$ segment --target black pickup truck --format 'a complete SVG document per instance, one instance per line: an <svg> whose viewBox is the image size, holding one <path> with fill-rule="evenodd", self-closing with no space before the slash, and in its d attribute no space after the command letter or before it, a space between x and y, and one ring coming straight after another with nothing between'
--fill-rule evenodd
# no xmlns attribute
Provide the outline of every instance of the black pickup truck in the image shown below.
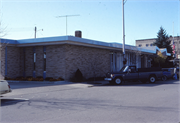
<svg viewBox="0 0 180 123"><path fill-rule="evenodd" d="M111 72L106 74L106 76L105 80L110 82L112 84L118 84L116 85L122 84L122 81L136 81L140 80L141 82L146 83L146 81L149 81L151 83L155 83L155 81L162 78L163 74L162 70L160 69L162 68L140 68L136 69L136 66L124 66L120 71L116 72Z"/></svg>

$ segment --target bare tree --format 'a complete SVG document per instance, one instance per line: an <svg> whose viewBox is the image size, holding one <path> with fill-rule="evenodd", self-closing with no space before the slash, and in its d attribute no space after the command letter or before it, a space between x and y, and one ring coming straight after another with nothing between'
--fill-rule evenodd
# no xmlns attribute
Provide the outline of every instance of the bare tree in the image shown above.
<svg viewBox="0 0 180 123"><path fill-rule="evenodd" d="M5 49L9 42L6 41L1 39L3 37L7 34L5 33L6 27L4 29L2 26L2 21L0 21L0 80L3 79L4 79L5 75Z"/></svg>

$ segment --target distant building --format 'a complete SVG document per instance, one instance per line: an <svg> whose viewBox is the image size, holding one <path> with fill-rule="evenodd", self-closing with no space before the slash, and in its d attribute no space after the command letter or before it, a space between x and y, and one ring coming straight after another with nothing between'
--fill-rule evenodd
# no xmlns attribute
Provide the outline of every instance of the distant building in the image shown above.
<svg viewBox="0 0 180 123"><path fill-rule="evenodd" d="M146 39L136 40L136 46L141 47L148 47L153 46L154 41L155 42L157 38L154 38L150 39ZM174 39L175 51L176 57L177 59L178 55L180 55L180 37L179 36L175 36ZM173 38L171 35L169 39L170 41L171 39L171 44L173 48Z"/></svg>

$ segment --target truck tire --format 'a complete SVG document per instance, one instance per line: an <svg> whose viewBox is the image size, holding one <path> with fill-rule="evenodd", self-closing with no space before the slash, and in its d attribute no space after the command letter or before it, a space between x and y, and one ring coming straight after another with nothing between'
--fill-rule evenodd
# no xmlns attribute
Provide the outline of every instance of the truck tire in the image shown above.
<svg viewBox="0 0 180 123"><path fill-rule="evenodd" d="M164 81L168 80L167 79L167 76L165 75L163 76L162 76L161 80Z"/></svg>
<svg viewBox="0 0 180 123"><path fill-rule="evenodd" d="M115 78L114 83L114 84L118 85L122 84L122 79L120 78Z"/></svg>
<svg viewBox="0 0 180 123"><path fill-rule="evenodd" d="M150 76L149 79L150 84L151 83L155 83L156 81L156 77L154 76Z"/></svg>

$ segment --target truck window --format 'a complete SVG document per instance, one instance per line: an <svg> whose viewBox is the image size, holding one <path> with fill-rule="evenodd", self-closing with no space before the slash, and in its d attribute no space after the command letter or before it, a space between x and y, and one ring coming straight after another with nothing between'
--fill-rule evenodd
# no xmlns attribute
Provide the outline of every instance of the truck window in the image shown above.
<svg viewBox="0 0 180 123"><path fill-rule="evenodd" d="M136 72L135 67L131 67L131 71L132 73Z"/></svg>
<svg viewBox="0 0 180 123"><path fill-rule="evenodd" d="M128 66L123 66L120 71L121 72L125 72L128 68Z"/></svg>

